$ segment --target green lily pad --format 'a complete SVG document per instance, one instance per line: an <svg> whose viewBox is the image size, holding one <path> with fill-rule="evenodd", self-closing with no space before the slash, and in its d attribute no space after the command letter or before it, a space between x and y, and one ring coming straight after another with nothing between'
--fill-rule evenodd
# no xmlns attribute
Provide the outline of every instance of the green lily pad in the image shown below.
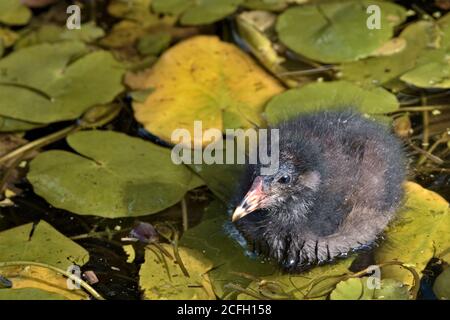
<svg viewBox="0 0 450 320"><path fill-rule="evenodd" d="M0 60L0 115L29 122L44 123L74 119L78 117L90 107L111 102L123 89L122 78L124 71L120 64L114 59L111 53L104 51L98 51L87 54L87 47L80 42L64 42L56 44L44 44L22 49ZM39 66L39 72L35 72L35 66Z"/></svg>
<svg viewBox="0 0 450 320"><path fill-rule="evenodd" d="M437 277L433 286L433 290L435 294L438 299L446 300L450 300L450 268L447 268Z"/></svg>
<svg viewBox="0 0 450 320"><path fill-rule="evenodd" d="M212 262L213 267L208 274L211 280L213 289L217 296L224 298L232 290L227 285L232 284L238 284L244 287L251 282L244 274L248 274L255 277L273 274L275 267L266 261L255 258L248 257L245 253L245 249L239 245L237 241L231 238L226 230L229 217L223 204L215 200L207 209L200 224L186 231L183 235L180 241L180 245L189 248L197 250L206 259Z"/></svg>
<svg viewBox="0 0 450 320"><path fill-rule="evenodd" d="M432 88L445 89L450 88L450 61L447 63L431 62L418 67L406 73L399 79L420 88Z"/></svg>
<svg viewBox="0 0 450 320"><path fill-rule="evenodd" d="M67 298L59 294L50 292L43 290L35 288L22 288L20 289L0 289L0 300L67 300Z"/></svg>
<svg viewBox="0 0 450 320"><path fill-rule="evenodd" d="M401 282L397 280L393 279L382 279L380 284L380 288L374 291L374 299L383 300L407 300L411 298L409 292L408 287Z"/></svg>
<svg viewBox="0 0 450 320"><path fill-rule="evenodd" d="M0 41L3 45L6 48L11 47L16 42L19 37L19 34L7 28L0 28Z"/></svg>
<svg viewBox="0 0 450 320"><path fill-rule="evenodd" d="M289 0L246 0L241 4L246 8L257 10L258 10L280 11L286 8L289 4Z"/></svg>
<svg viewBox="0 0 450 320"><path fill-rule="evenodd" d="M181 15L180 22L184 25L199 25L212 23L218 21L235 12L243 0L166 0L153 0L152 5L153 10L158 13L163 13L178 16L176 15Z"/></svg>
<svg viewBox="0 0 450 320"><path fill-rule="evenodd" d="M45 221L40 221L34 228L32 223L9 229L0 233L0 262L17 261L30 261L44 263L65 270L73 264L82 265L89 260L89 253L83 248L60 233Z"/></svg>
<svg viewBox="0 0 450 320"><path fill-rule="evenodd" d="M78 214L100 216L110 218L138 216L152 214L163 210L179 202L187 191L193 175L187 167L173 164L169 149L163 148L137 138L133 138L121 133L109 131L84 131L69 136L67 142L79 155L64 151L55 150L42 153L31 162L28 177L36 193L44 198L52 205Z"/></svg>
<svg viewBox="0 0 450 320"><path fill-rule="evenodd" d="M397 280L391 279L381 279L379 288L369 288L368 283L369 277L364 277L360 278L350 278L337 284L336 287L330 295L331 300L409 300L409 292L407 287Z"/></svg>
<svg viewBox="0 0 450 320"><path fill-rule="evenodd" d="M0 233L0 262L34 262L49 265L66 271L75 265L81 266L89 260L89 253L83 248L57 231L45 221L41 221L33 227L32 223L9 229ZM88 299L87 295L82 290L72 290L67 287L67 278L53 270L42 266L26 265L4 266L0 267L0 273L12 282L12 289L0 289L0 299L16 299L20 297L34 300L49 299Z"/></svg>
<svg viewBox="0 0 450 320"><path fill-rule="evenodd" d="M154 33L145 35L139 39L137 46L139 53L146 55L158 55L170 45L171 39L171 34L164 32L160 32L158 33Z"/></svg>
<svg viewBox="0 0 450 320"><path fill-rule="evenodd" d="M368 86L377 86L386 84L396 79L406 72L417 66L433 61L441 61L445 56L445 52L439 48L441 36L441 32L437 24L430 21L420 21L411 24L403 30L399 37L406 40L406 46L402 51L388 56L372 57L362 60L343 64L338 67L339 71L338 75L341 79L357 83L358 84Z"/></svg>
<svg viewBox="0 0 450 320"><path fill-rule="evenodd" d="M24 34L17 42L15 46L15 50L43 43L54 43L67 40L73 40L87 43L91 43L104 36L105 35L104 30L92 23L85 23L87 24L82 24L80 29L76 29L70 30L64 27L53 24L46 24L41 26L37 29L32 29L24 32Z"/></svg>
<svg viewBox="0 0 450 320"><path fill-rule="evenodd" d="M368 288L367 283L367 278L351 278L344 281L339 282L336 287L330 295L330 300L369 300L373 299L374 295L374 289Z"/></svg>
<svg viewBox="0 0 450 320"><path fill-rule="evenodd" d="M42 124L38 124L19 120L0 116L0 132L9 132L26 131L32 129L37 128L42 126Z"/></svg>
<svg viewBox="0 0 450 320"><path fill-rule="evenodd" d="M145 261L142 265L140 271L140 285L144 292L144 298L152 300L160 299L164 300L168 299L172 300L215 299L211 286L207 272L211 269L211 264L203 255L196 251L191 249L180 247L178 248L180 257L189 275L188 277L183 273L179 265L172 259L166 256L156 248L151 248L147 247L145 253ZM172 252L172 246L163 244L164 249L168 252Z"/></svg>
<svg viewBox="0 0 450 320"><path fill-rule="evenodd" d="M32 15L31 11L29 8L22 4L20 0L2 0L0 3L0 22L9 25L22 25L27 24L30 19Z"/></svg>
<svg viewBox="0 0 450 320"><path fill-rule="evenodd" d="M379 264L390 261L395 260L399 261L415 269L420 275L432 257L436 257L450 263L449 257L444 254L448 251L450 240L450 212L448 202L437 194L433 192L423 188L419 185L408 181L405 185L405 194L406 202L403 209L398 212L397 217L390 225L385 233L385 239L375 251L375 261ZM397 280L409 286L413 285L413 277L411 273L403 268L394 265L383 267L382 272L383 277Z"/></svg>
<svg viewBox="0 0 450 320"><path fill-rule="evenodd" d="M274 124L300 114L323 109L327 109L351 107L365 114L382 114L398 110L399 104L395 96L386 90L381 88L364 89L351 83L343 81L333 81L331 82L322 82L308 84L298 89L292 89L277 95L270 100L266 106L265 115L269 124Z"/></svg>
<svg viewBox="0 0 450 320"><path fill-rule="evenodd" d="M406 9L393 3L377 1L347 1L313 4L289 8L279 16L276 27L280 40L292 50L310 59L326 63L337 63L357 60L368 56L391 38L393 34L393 27L405 20ZM381 21L379 29L368 29L367 24L369 16L366 11L369 5L378 5L381 12L380 17Z"/></svg>
<svg viewBox="0 0 450 320"><path fill-rule="evenodd" d="M288 300L296 299L300 300L309 299L326 299L340 281L345 279L346 275L350 273L348 269L354 260L354 255L345 259L336 261L335 263L321 266L317 266L306 272L294 275L284 274L276 274L271 276L259 278L258 280L252 282L246 289L253 294L253 296L245 293L239 295L237 299L249 299L258 297L262 299L290 299Z"/></svg>

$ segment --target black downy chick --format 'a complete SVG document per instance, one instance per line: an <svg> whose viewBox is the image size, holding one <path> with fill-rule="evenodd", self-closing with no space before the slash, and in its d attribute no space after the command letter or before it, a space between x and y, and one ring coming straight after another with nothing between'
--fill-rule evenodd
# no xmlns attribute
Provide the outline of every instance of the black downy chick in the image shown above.
<svg viewBox="0 0 450 320"><path fill-rule="evenodd" d="M260 175L260 165L249 166L241 185L242 192L238 195L232 220L252 251L273 258L287 271L296 272L301 271L311 265L324 263L371 245L393 217L402 200L402 185L406 172L406 163L401 142L383 126L352 111L326 112L322 111L292 119L279 125L279 139L280 158L278 171L272 175Z"/></svg>

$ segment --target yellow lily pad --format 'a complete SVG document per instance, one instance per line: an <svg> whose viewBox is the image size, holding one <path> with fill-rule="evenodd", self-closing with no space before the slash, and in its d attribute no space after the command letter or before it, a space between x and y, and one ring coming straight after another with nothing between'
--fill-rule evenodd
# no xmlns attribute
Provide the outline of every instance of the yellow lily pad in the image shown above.
<svg viewBox="0 0 450 320"><path fill-rule="evenodd" d="M423 271L431 258L436 257L444 260L450 263L450 255L448 254L450 243L450 216L449 203L439 195L412 182L405 182L406 201L403 209L399 211L397 217L388 228L385 234L385 239L375 251L375 259L377 263L381 263L396 260L415 268L419 274ZM413 284L413 277L411 273L403 268L395 266L387 266L382 269L382 277L395 279L410 286Z"/></svg>
<svg viewBox="0 0 450 320"><path fill-rule="evenodd" d="M148 131L166 141L171 142L171 135L174 130L180 128L186 128L193 135L194 121L199 120L203 121L203 130L210 128L216 128L220 130L227 128L251 128L255 123L261 127L263 123L261 113L267 100L274 95L283 91L283 87L260 67L246 54L233 45L219 40L219 38L211 36L196 36L180 43L165 52L160 59L153 67L143 86L152 87L156 90L142 103L138 102L133 103L136 119L145 126Z"/></svg>
<svg viewBox="0 0 450 320"><path fill-rule="evenodd" d="M145 253L145 261L140 270L140 285L144 292L144 298L152 300L158 299L161 300L171 300L216 299L207 273L213 265L198 252L194 250L182 247L178 248L180 257L189 275L185 275L179 265L171 258L166 256L155 247L151 248L147 247ZM173 253L172 246L166 244L162 244L163 248L168 252Z"/></svg>

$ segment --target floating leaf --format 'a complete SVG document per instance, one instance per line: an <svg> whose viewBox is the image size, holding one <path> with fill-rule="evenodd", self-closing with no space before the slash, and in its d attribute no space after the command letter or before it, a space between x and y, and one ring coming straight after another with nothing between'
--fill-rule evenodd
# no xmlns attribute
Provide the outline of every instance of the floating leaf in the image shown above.
<svg viewBox="0 0 450 320"><path fill-rule="evenodd" d="M394 80L409 70L413 69L414 67L431 61L440 60L444 58L445 54L442 50L438 50L441 34L437 24L430 21L419 21L410 25L403 30L399 37L406 40L406 46L401 52L387 56L374 57L350 63L345 63L338 67L340 71L338 75L341 79L351 81L363 85L382 85Z"/></svg>
<svg viewBox="0 0 450 320"><path fill-rule="evenodd" d="M9 229L0 233L0 262L6 262L29 261L41 263L56 267L65 271L71 266L76 265L82 265L89 260L89 255L87 251L60 233L45 221L40 221L34 228L32 223ZM11 280L13 284L12 288L6 291L0 290L0 297L8 297L10 292L12 299L25 293L30 294L34 292L37 296L29 296L33 299L40 299L42 296L42 292L29 290L18 292L14 292L19 289L30 288L39 289L55 293L69 299L86 299L87 295L82 291L78 290L74 291L67 289L67 279L54 271L44 267L34 266L9 266L5 267L0 267L0 273L4 276ZM43 297L50 298L56 298L47 294Z"/></svg>
<svg viewBox="0 0 450 320"><path fill-rule="evenodd" d="M266 299L325 299L335 287L346 275L350 273L348 269L354 260L354 256L343 260L339 260L332 264L317 266L310 270L296 275L282 274L277 274L270 276L261 278L251 283L246 289L260 297ZM248 299L252 297L245 293L238 296L239 299Z"/></svg>
<svg viewBox="0 0 450 320"><path fill-rule="evenodd" d="M47 299L56 300L64 299L77 300L87 300L89 297L83 290L72 290L68 288L67 283L68 278L54 271L47 268L35 266L17 266L15 267L5 267L0 269L0 273L12 281L13 287L4 293L4 297L10 296L12 300L17 296L21 296L25 289L28 294L34 293L36 295L31 297L28 299L35 300ZM2 289L0 289L0 300L2 295ZM31 289L36 289L32 291Z"/></svg>
<svg viewBox="0 0 450 320"><path fill-rule="evenodd" d="M121 133L109 131L84 131L69 136L67 142L79 155L64 151L55 150L42 153L31 162L28 177L33 186L35 192L46 199L51 205L79 214L101 216L111 218L146 215L158 212L179 202L187 191L193 174L184 166L173 164L169 150L137 138L133 138Z"/></svg>
<svg viewBox="0 0 450 320"><path fill-rule="evenodd" d="M32 15L31 11L26 6L22 4L20 0L2 0L0 3L0 22L9 25L23 25L27 23L30 19Z"/></svg>
<svg viewBox="0 0 450 320"><path fill-rule="evenodd" d="M87 43L91 43L105 35L104 30L92 23L81 24L80 29L71 29L53 24L45 24L36 29L33 29L25 33L17 42L14 49L19 49L43 43L53 43L68 40L78 40Z"/></svg>
<svg viewBox="0 0 450 320"><path fill-rule="evenodd" d="M40 221L34 229L32 234L33 224L28 224L7 230L0 233L0 262L15 261L31 261L45 263L59 268L65 270L70 266L74 264L82 265L89 260L88 252L78 245L57 231L45 221Z"/></svg>
<svg viewBox="0 0 450 320"><path fill-rule="evenodd" d="M183 235L180 241L180 245L197 250L206 259L210 260L213 264L213 268L208 274L211 280L215 294L223 299L231 289L226 286L232 283L239 284L245 287L251 280L245 277L245 273L255 277L272 274L275 270L274 266L267 262L247 256L243 247L235 240L231 238L232 228L228 219L228 215L222 203L215 201L207 209L200 224L187 230Z"/></svg>
<svg viewBox="0 0 450 320"><path fill-rule="evenodd" d="M373 299L374 295L374 289L368 288L367 283L367 278L351 278L344 281L339 282L336 287L330 295L330 300L369 300Z"/></svg>
<svg viewBox="0 0 450 320"><path fill-rule="evenodd" d="M302 113L306 113L322 109L345 108L353 107L363 113L370 114L383 114L397 110L399 105L395 96L383 88L365 89L351 83L343 81L332 81L334 82L312 83L308 84L298 89L291 89L272 98L266 106L265 114L269 124L274 124Z"/></svg>
<svg viewBox="0 0 450 320"><path fill-rule="evenodd" d="M9 29L5 28L0 28L0 41L3 45L6 48L11 47L16 42L19 37L19 35L15 32Z"/></svg>
<svg viewBox="0 0 450 320"><path fill-rule="evenodd" d="M414 268L420 273L423 271L431 258L435 257L449 260L443 256L450 242L450 212L448 202L437 194L424 188L417 184L410 182L405 183L406 201L403 209L399 211L397 218L392 222L385 234L385 239L375 251L375 259L377 263L381 263L394 260L397 260ZM383 277L388 278L395 279L410 286L413 284L413 277L410 272L398 266L385 266L382 271Z"/></svg>
<svg viewBox="0 0 450 320"><path fill-rule="evenodd" d="M404 74L400 79L408 83L420 88L434 88L445 89L450 88L450 61L447 63L431 62L418 67Z"/></svg>
<svg viewBox="0 0 450 320"><path fill-rule="evenodd" d="M172 133L177 128L187 128L194 138L194 120L202 120L203 130L210 128L216 128L220 130L227 128L251 128L254 123L262 125L260 114L266 101L275 94L283 91L281 85L263 70L247 55L233 45L220 41L217 37L205 36L198 36L182 42L166 51L154 66L143 87L152 87L156 89L144 103L133 103L136 119L143 124L147 130L164 140L170 142Z"/></svg>
<svg viewBox="0 0 450 320"><path fill-rule="evenodd" d="M147 247L145 253L145 261L142 265L140 271L140 285L144 292L144 297L151 300L158 299L184 300L203 299L215 299L207 272L211 269L211 263L197 251L191 249L180 247L178 248L180 257L185 267L189 274L189 277L184 274L178 264L172 259L166 256L156 248L151 248ZM163 248L168 252L172 252L172 248L170 245L162 244Z"/></svg>
<svg viewBox="0 0 450 320"><path fill-rule="evenodd" d="M54 293L39 289L35 288L24 288L20 289L0 289L0 300L68 300L64 296Z"/></svg>
<svg viewBox="0 0 450 320"><path fill-rule="evenodd" d="M306 5L290 8L280 15L276 27L280 40L292 50L310 59L328 63L335 63L351 61L366 57L390 39L393 33L393 27L405 19L406 10L401 7L392 3L377 1L347 1L345 2L335 2ZM366 10L369 5L376 5L381 9L380 20L380 28L367 28L369 17Z"/></svg>
<svg viewBox="0 0 450 320"><path fill-rule="evenodd" d="M108 51L100 51L86 54L87 48L81 42L64 42L56 44L42 44L20 50L0 60L0 115L29 122L46 123L77 118L90 107L99 104L107 104L124 89L121 83L124 70ZM39 72L35 72L35 66L39 66Z"/></svg>
<svg viewBox="0 0 450 320"><path fill-rule="evenodd" d="M36 128L37 128L43 125L19 120L14 119L0 116L0 132L8 132L25 131Z"/></svg>
<svg viewBox="0 0 450 320"><path fill-rule="evenodd" d="M199 25L212 23L222 19L236 11L239 4L243 2L243 0L153 0L152 4L154 12L169 14L177 16L177 15L181 15L180 23L186 25Z"/></svg>
<svg viewBox="0 0 450 320"><path fill-rule="evenodd" d="M160 33L147 34L140 38L137 47L139 52L144 55L157 55L167 48L170 44L171 40L171 34L164 32L158 32Z"/></svg>
<svg viewBox="0 0 450 320"><path fill-rule="evenodd" d="M244 7L255 10L265 10L276 11L280 11L286 8L288 5L289 0L245 0L242 4Z"/></svg>
<svg viewBox="0 0 450 320"><path fill-rule="evenodd" d="M401 282L394 279L382 279L380 284L380 288L375 290L374 294L374 298L380 300L406 300L410 299L410 294L407 286Z"/></svg>
<svg viewBox="0 0 450 320"><path fill-rule="evenodd" d="M409 295L408 288L399 281L391 279L381 279L379 288L370 288L368 285L369 277L363 277L361 278L350 278L337 284L336 287L330 295L330 300L409 300Z"/></svg>
<svg viewBox="0 0 450 320"><path fill-rule="evenodd" d="M446 300L450 300L450 268L447 268L437 277L433 286L433 290L435 294L438 299Z"/></svg>

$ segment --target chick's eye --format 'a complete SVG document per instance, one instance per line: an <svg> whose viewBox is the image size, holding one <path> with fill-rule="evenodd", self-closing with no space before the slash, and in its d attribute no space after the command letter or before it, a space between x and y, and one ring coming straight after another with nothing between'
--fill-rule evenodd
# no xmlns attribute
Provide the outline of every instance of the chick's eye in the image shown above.
<svg viewBox="0 0 450 320"><path fill-rule="evenodd" d="M283 175L282 177L278 179L278 182L282 184L286 184L290 182L291 180L291 179L290 175Z"/></svg>

